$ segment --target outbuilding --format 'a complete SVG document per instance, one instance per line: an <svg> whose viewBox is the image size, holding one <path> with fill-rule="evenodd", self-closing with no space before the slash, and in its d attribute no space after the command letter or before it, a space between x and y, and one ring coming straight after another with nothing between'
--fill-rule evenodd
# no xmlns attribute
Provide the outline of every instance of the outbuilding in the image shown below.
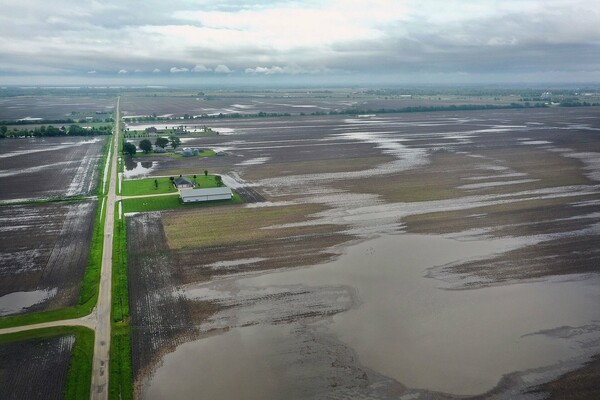
<svg viewBox="0 0 600 400"><path fill-rule="evenodd" d="M181 190L180 195L183 202L184 203L202 202L218 200L231 200L233 196L232 190L228 187L220 187L216 188L192 189Z"/></svg>

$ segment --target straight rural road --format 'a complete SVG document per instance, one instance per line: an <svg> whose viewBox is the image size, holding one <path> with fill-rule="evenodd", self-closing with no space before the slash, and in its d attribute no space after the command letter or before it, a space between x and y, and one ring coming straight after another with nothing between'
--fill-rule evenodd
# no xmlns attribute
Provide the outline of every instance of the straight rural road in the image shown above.
<svg viewBox="0 0 600 400"><path fill-rule="evenodd" d="M96 325L91 390L90 399L95 400L103 400L108 399L109 367L111 328L111 297L112 275L112 261L115 205L116 199L116 186L118 150L120 127L120 96L117 100L115 120L115 131L114 136L109 187L107 199L103 251L99 292L96 314L97 318Z"/></svg>

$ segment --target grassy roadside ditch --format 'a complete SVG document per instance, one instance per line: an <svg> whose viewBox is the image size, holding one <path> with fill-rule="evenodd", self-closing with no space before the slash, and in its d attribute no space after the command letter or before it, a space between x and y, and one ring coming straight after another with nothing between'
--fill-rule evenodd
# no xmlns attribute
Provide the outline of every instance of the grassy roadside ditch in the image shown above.
<svg viewBox="0 0 600 400"><path fill-rule="evenodd" d="M46 311L2 317L0 319L0 329L10 327L24 325L28 325L58 320L78 318L89 314L96 304L98 295L103 248L106 207L106 195L99 195L88 260L83 279L81 284L79 298L77 306L62 309ZM104 159L108 156L105 148L103 161L100 167L102 172L99 175L100 184L99 182L98 194L102 191L102 184L103 172L106 164ZM107 149L112 143L112 139L107 142Z"/></svg>
<svg viewBox="0 0 600 400"><path fill-rule="evenodd" d="M133 379L131 349L131 331L130 327L127 268L127 235L125 218L119 219L119 211L118 206L115 210L115 225L113 241L112 299L111 312L112 320L109 377L109 398L117 400L127 399L133 399Z"/></svg>
<svg viewBox="0 0 600 400"><path fill-rule="evenodd" d="M69 365L63 394L66 400L71 400L86 399L90 397L91 380L94 345L94 331L84 327L72 326L61 326L13 333L0 336L0 344L65 335L75 335L75 340Z"/></svg>

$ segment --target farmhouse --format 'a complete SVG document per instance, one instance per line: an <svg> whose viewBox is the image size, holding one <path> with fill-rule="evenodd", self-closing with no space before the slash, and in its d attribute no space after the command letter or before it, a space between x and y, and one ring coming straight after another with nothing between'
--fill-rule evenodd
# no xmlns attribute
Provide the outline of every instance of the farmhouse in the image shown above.
<svg viewBox="0 0 600 400"><path fill-rule="evenodd" d="M180 191L180 196L183 202L183 203L202 202L217 200L231 200L233 196L231 189L227 187L219 187L217 188L193 189L188 189Z"/></svg>
<svg viewBox="0 0 600 400"><path fill-rule="evenodd" d="M174 184L177 189L186 189L193 188L194 186L194 182L188 178L180 176L174 180Z"/></svg>

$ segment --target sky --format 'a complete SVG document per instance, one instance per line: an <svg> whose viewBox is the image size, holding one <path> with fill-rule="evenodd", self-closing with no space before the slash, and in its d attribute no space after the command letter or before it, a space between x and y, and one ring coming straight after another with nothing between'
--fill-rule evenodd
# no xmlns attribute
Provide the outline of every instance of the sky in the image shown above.
<svg viewBox="0 0 600 400"><path fill-rule="evenodd" d="M95 0L4 0L0 17L0 84L200 84L317 84L321 85L368 84L376 85L422 83L440 84L553 82L558 83L600 83L600 0L358 0L285 1L215 0Z"/></svg>

